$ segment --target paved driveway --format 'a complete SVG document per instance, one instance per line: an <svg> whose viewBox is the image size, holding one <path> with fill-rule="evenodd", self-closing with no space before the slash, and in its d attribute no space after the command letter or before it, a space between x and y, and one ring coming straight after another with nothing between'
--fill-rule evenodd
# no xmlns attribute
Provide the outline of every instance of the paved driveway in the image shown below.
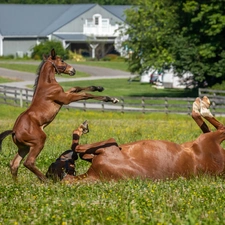
<svg viewBox="0 0 225 225"><path fill-rule="evenodd" d="M75 76L71 78L57 77L57 81L62 82L62 81L87 80L103 79L122 78L128 78L132 77L131 73L118 70L110 69L106 68L89 66L81 65L77 65L73 64L74 68L78 71L81 71L87 73L91 75L90 77L80 78L76 78L76 76ZM16 86L17 87L26 88L27 85L33 85L35 81L36 75L31 73L23 72L12 70L1 68L0 69L0 76L2 77L6 77L11 79L15 79L15 82L3 83L1 84L4 85L10 86L12 87Z"/></svg>

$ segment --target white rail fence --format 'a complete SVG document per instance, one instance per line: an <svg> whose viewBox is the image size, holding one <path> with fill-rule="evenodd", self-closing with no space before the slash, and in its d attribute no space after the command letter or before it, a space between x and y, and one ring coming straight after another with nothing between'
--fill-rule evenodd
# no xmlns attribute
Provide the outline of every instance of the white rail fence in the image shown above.
<svg viewBox="0 0 225 225"><path fill-rule="evenodd" d="M79 109L84 111L93 110L104 111L115 111L123 113L128 112L153 113L153 112L171 114L169 113L178 114L186 114L190 115L192 108L192 104L195 98L181 98L159 97L117 97L120 101L119 103L115 104L96 101L91 100L75 102L69 105L63 107L70 109L70 108ZM0 104L7 104L22 107L28 107L32 99L33 95L33 90L29 89L19 88L0 85ZM220 116L225 115L225 91L215 91L208 89L199 89L199 96L207 95L210 99L212 104L211 109L212 112L215 116L218 115Z"/></svg>

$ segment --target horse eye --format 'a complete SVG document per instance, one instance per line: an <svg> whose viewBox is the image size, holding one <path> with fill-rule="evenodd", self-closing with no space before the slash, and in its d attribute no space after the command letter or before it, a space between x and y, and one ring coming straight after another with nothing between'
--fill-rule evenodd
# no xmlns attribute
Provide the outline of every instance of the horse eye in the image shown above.
<svg viewBox="0 0 225 225"><path fill-rule="evenodd" d="M61 60L62 64L64 61L65 60Z"/></svg>

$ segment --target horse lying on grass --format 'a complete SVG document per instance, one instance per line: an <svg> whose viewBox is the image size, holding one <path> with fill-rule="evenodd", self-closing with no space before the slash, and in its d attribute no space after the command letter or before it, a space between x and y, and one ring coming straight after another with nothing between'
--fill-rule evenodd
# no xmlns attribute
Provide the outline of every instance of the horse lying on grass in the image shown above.
<svg viewBox="0 0 225 225"><path fill-rule="evenodd" d="M174 179L180 177L180 176L188 178L202 174L220 175L224 173L225 167L225 151L220 145L223 140L225 140L225 127L213 117L208 108L209 108L210 102L206 96L203 99L197 98L193 105L192 117L204 133L199 136L196 140L180 144L173 143L173 142L157 140L143 140L125 144L119 146L115 139L111 138L108 140L91 144L79 145L74 145L73 150L78 153L79 153L81 158L92 163L86 174L75 176L68 174L61 180L67 183L86 182L118 180L123 179L132 178L149 179L153 180L162 179ZM211 132L206 124L203 120L202 117L209 121L218 131Z"/></svg>
<svg viewBox="0 0 225 225"><path fill-rule="evenodd" d="M46 181L46 176L35 166L36 159L42 150L46 140L46 135L43 130L48 125L52 122L63 105L65 105L81 100L93 99L108 102L118 103L118 99L105 96L95 96L84 91L97 91L101 92L105 89L99 86L81 87L73 87L66 91L65 92L55 78L55 73L62 73L71 75L75 75L75 69L66 63L58 56L57 57L54 48L49 56L43 58L43 62L40 64L37 78L35 84L35 88L33 98L29 108L18 117L14 125L12 130L6 130L0 134L0 150L3 139L7 136L11 134L14 142L18 148L18 152L10 163L11 174L16 181L19 165L26 155L28 156L24 162L24 166L34 173L41 181Z"/></svg>

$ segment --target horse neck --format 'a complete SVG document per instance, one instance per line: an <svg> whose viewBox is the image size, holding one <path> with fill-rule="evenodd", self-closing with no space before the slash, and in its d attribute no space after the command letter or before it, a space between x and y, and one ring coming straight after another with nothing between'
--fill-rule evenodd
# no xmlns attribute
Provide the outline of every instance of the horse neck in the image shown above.
<svg viewBox="0 0 225 225"><path fill-rule="evenodd" d="M45 84L49 84L53 82L56 82L55 75L55 68L51 62L46 61L41 69L38 82L38 85L42 85L41 86Z"/></svg>

